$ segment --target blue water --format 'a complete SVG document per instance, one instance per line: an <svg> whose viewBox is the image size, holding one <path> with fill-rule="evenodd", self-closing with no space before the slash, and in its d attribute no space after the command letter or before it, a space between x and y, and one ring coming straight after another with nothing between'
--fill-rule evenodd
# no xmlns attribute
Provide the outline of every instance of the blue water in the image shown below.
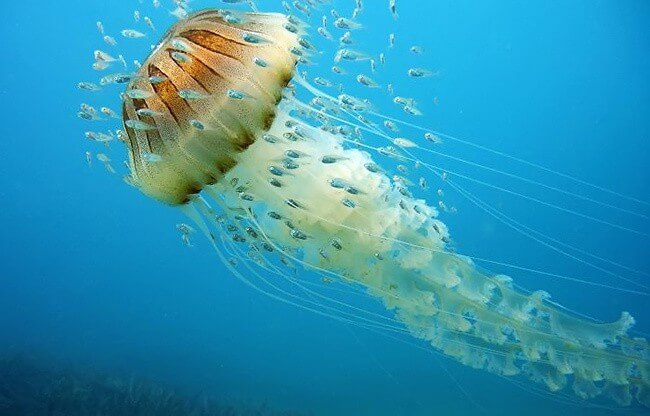
<svg viewBox="0 0 650 416"><path fill-rule="evenodd" d="M101 19L131 59L144 59L152 40L130 41L120 38L117 30L133 26L132 13L136 7L153 18L159 33L172 22L170 2L163 1L164 8L152 13L149 2L88 0L83 2L2 2L0 37L5 45L0 73L0 155L1 234L0 311L0 354L24 351L39 352L107 372L124 372L177 386L190 392L208 392L230 400L241 400L319 415L546 414L613 414L617 411L558 404L551 396L530 394L507 381L426 351L426 344L404 337L423 349L276 302L244 287L219 263L205 240L195 235L193 249L182 246L175 224L186 220L180 212L149 199L106 172L96 159L89 169L83 153L103 150L82 136L91 126L76 116L80 102L91 100L74 86L80 81L99 78L90 67L93 49L111 50L96 32L95 21ZM361 20L365 27L353 36L373 54L386 49L388 32L397 34L396 49L387 52L388 65L375 77L382 85L392 81L399 94L417 97L425 114L416 122L646 201L650 188L650 3L642 0L545 0L482 2L460 0L398 1L400 20L391 19L386 1L367 0ZM446 203L457 208L457 214L443 214L459 252L620 287L636 288L556 253L510 229L447 188ZM502 212L561 241L646 272L650 271L649 237L612 227L459 179L460 184ZM625 309L637 319L636 331L650 333L647 297L485 264L493 272L508 273L527 290L546 289L558 303L599 319L612 321ZM649 221L535 187L432 154L431 163L644 233L650 233ZM440 150L650 216L648 207L503 158L446 140ZM387 114L407 118L382 91L366 93ZM404 74L413 65L441 71L438 77L414 81ZM335 79L328 69L332 45L308 73ZM115 142L109 152L118 169L125 151ZM364 91L350 75L342 81L352 93ZM279 2L259 0L260 9L280 11ZM623 277L647 284L648 276L622 271ZM338 1L337 9L349 16L354 1ZM413 57L407 47L416 44L424 47L424 54ZM195 0L194 9L220 4L215 1ZM118 98L105 96L114 109Z"/></svg>

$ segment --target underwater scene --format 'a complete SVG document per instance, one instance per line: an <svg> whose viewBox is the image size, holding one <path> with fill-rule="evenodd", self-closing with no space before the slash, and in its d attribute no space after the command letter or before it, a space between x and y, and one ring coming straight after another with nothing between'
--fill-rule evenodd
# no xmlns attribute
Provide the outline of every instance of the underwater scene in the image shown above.
<svg viewBox="0 0 650 416"><path fill-rule="evenodd" d="M1 242L0 303L0 416L409 415L647 415L650 410L650 5L644 0L498 1L438 0L89 0L74 2L3 2L0 32L7 48L0 72L0 147Z"/></svg>

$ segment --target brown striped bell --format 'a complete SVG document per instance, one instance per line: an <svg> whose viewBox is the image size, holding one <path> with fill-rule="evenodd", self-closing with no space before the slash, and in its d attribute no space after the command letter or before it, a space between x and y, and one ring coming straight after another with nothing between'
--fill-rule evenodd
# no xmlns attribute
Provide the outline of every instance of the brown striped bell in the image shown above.
<svg viewBox="0 0 650 416"><path fill-rule="evenodd" d="M128 86L123 98L122 116L126 133L133 179L144 193L169 204L182 204L208 184L214 183L236 164L238 155L266 131L273 121L284 88L292 77L297 58L290 50L299 46L296 33L285 28L288 24L286 16L278 14L243 13L234 18L232 14L218 10L206 10L197 13L171 27L158 47L152 52ZM139 94L127 93L135 89Z"/></svg>

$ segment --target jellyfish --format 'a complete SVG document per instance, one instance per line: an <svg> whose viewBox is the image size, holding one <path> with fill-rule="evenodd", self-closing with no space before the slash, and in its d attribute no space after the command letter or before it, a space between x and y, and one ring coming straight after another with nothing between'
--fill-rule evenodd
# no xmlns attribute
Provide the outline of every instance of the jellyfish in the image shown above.
<svg viewBox="0 0 650 416"><path fill-rule="evenodd" d="M597 323L575 314L550 301L546 291L525 293L507 276L487 273L450 247L450 232L435 208L411 192L407 178L391 175L374 156L431 166L414 155L415 142L387 134L363 115L377 114L367 101L344 94L334 97L317 89L296 68L310 61L314 46L308 40L308 27L292 15L208 9L192 14L174 24L131 78L122 97L123 140L129 152L130 183L149 197L182 210L208 239L222 263L246 285L280 301L367 328L412 336L428 343L435 350L466 365L505 377L524 376L554 392L570 389L582 400L604 395L625 406L636 400L650 407L650 365L646 340L628 334L635 320L625 311L615 323ZM372 315L330 299L306 286L293 273L321 276L324 282L336 280L376 297L390 313L390 317ZM280 287L280 280L304 289L303 298ZM360 139L361 131L385 141L381 147ZM364 60L365 55L344 49L338 58ZM405 99L405 108L414 106Z"/></svg>

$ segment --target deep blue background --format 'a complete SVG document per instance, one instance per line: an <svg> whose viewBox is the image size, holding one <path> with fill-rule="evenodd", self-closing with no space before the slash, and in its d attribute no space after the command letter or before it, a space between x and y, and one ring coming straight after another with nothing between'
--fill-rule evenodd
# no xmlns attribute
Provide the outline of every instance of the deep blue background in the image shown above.
<svg viewBox="0 0 650 416"><path fill-rule="evenodd" d="M159 379L191 390L327 414L475 414L479 409L468 400L468 395L488 414L550 414L562 411L590 414L590 410L566 407L527 393L490 374L474 371L419 349L277 303L247 289L229 275L199 236L193 249L183 247L173 224L184 220L180 212L149 200L104 171L99 161L89 170L84 157L85 150L102 151L82 137L89 125L76 117L80 101L94 102L74 85L99 75L90 69L93 48L108 50L94 27L98 18L128 51L129 58L143 60L153 39L129 42L118 37L118 29L135 26L131 16L135 7L152 16L160 31L172 22L171 17L135 1L4 2L0 6L0 38L5 43L0 74L0 194L1 200L0 351L39 351L106 370L124 371ZM648 162L650 154L650 3L644 0L502 1L398 1L400 20L391 20L386 1L365 0L364 29L354 34L365 50L376 53L386 48L388 32L397 33L397 47L387 55L390 66L375 77L381 83L393 82L399 94L418 97L425 114L418 122L645 200L650 189ZM624 283L570 261L511 231L445 187L447 203L458 207L457 215L445 215L459 252L620 286ZM461 184L508 215L557 239L649 272L648 238L608 227L457 180ZM561 303L604 320L614 320L626 309L638 319L637 330L650 332L647 298L490 266L493 271L510 273L524 288L548 290ZM648 233L649 222L533 188L431 155L430 162ZM647 208L468 147L448 143L440 150L648 214ZM404 76L409 66L421 66L442 71L439 77L415 81ZM382 91L370 95L381 110L404 118ZM310 75L322 74L334 80L328 69L332 46L323 54L321 66L308 68ZM119 169L124 152L115 143L110 153ZM411 44L423 45L425 54L415 57L407 51ZM278 2L259 1L262 10L279 10ZM354 3L339 0L341 14L349 14ZM647 283L647 276L624 273L625 277ZM350 76L343 81L353 91L361 91ZM195 9L220 3L196 0ZM351 72L369 72L366 64L350 68Z"/></svg>

